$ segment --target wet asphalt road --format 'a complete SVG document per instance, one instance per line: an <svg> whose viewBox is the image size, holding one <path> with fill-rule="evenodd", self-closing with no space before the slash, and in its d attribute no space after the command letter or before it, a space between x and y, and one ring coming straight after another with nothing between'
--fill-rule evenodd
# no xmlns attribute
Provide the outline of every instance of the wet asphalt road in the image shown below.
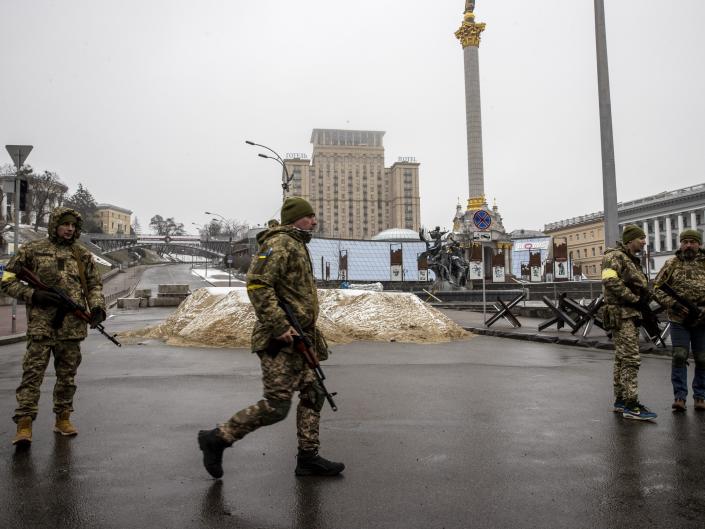
<svg viewBox="0 0 705 529"><path fill-rule="evenodd" d="M14 390L19 378L23 344L0 346L0 465L0 528L321 528L512 528L703 527L705 514L705 414L695 414L690 401L686 415L670 414L669 362L662 358L644 358L640 380L642 400L660 414L657 424L628 422L611 412L611 356L609 352L484 337L429 346L388 343L359 343L337 347L326 367L329 389L338 391L339 413L323 410L321 454L346 463L348 469L338 478L295 478L295 417L255 432L225 452L225 478L213 481L202 468L195 434L258 399L261 393L257 358L244 350L176 348L153 342L118 348L92 332L85 343L74 418L81 434L70 440L52 434L51 393L53 370L46 377L31 451L16 453L12 447ZM114 330L153 323L168 315L167 308L118 313L105 325Z"/></svg>
<svg viewBox="0 0 705 529"><path fill-rule="evenodd" d="M188 284L191 291L201 288L216 286L214 287L228 286L228 275L225 271L211 267L208 268L208 281L204 280L205 268L198 269L196 274L192 269L190 264L171 264L159 266L151 267L145 270L136 288L152 290L152 296L156 296L158 292L158 284ZM241 286L246 286L243 282L231 277L230 281L232 287Z"/></svg>

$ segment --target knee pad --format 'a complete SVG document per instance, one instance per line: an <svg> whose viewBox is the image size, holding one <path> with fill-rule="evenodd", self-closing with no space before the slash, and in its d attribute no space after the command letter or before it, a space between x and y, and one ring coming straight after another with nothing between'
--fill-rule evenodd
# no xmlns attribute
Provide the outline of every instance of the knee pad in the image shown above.
<svg viewBox="0 0 705 529"><path fill-rule="evenodd" d="M674 347L672 354L672 367L678 368L687 366L688 350L684 348L680 347Z"/></svg>
<svg viewBox="0 0 705 529"><path fill-rule="evenodd" d="M325 394L317 381L316 381L300 393L301 405L317 412L321 411L325 403Z"/></svg>
<svg viewBox="0 0 705 529"><path fill-rule="evenodd" d="M699 352L695 352L693 353L695 361L695 365L696 367L701 369L705 369L705 351L701 351Z"/></svg>
<svg viewBox="0 0 705 529"><path fill-rule="evenodd" d="M262 420L262 425L270 425L285 419L288 414L291 404L291 402L287 400L278 400L268 399L263 403L266 403L264 407L266 411L263 415Z"/></svg>

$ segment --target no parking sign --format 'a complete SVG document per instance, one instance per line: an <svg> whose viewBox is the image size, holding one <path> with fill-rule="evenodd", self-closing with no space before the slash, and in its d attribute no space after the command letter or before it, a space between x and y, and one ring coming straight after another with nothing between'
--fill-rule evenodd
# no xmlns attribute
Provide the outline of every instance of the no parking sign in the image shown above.
<svg viewBox="0 0 705 529"><path fill-rule="evenodd" d="M485 230L489 228L492 222L492 218L488 211L482 210L477 210L473 215L473 222L476 227L481 230Z"/></svg>

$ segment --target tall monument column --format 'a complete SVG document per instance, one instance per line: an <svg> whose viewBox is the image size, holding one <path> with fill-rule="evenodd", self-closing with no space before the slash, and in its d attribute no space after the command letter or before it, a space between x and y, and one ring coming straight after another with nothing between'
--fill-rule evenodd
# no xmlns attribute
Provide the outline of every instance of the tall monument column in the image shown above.
<svg viewBox="0 0 705 529"><path fill-rule="evenodd" d="M477 210L486 205L484 189L484 183L480 89L479 70L479 51L480 35L485 28L485 23L475 23L474 7L475 1L467 0L465 4L465 10L462 25L455 33L464 50L465 91L466 99L466 124L467 128L469 191L468 210Z"/></svg>

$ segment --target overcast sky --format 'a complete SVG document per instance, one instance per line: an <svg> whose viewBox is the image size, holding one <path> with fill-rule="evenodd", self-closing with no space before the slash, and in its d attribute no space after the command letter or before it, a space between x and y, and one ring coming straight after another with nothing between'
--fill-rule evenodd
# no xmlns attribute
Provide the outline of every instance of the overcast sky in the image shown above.
<svg viewBox="0 0 705 529"><path fill-rule="evenodd" d="M257 150L244 144L247 138L281 152L311 153L310 137L312 128L341 128L385 131L386 166L403 156L414 156L420 162L421 218L424 226L450 226L458 198L464 206L468 197L463 51L453 34L461 23L465 0L259 0L255 1L225 0L0 0L0 139L3 144L34 144L28 163L36 169L57 171L72 193L81 181L98 200L133 210L145 232L152 215L174 218L193 231L192 222L207 223L206 210L256 225L275 215L281 202L280 169L274 162L257 157ZM601 161L592 0L476 0L476 20L488 24L479 49L486 196L491 204L495 197L507 229L542 229L545 223L602 209ZM705 0L605 0L618 193L620 201L705 182Z"/></svg>

